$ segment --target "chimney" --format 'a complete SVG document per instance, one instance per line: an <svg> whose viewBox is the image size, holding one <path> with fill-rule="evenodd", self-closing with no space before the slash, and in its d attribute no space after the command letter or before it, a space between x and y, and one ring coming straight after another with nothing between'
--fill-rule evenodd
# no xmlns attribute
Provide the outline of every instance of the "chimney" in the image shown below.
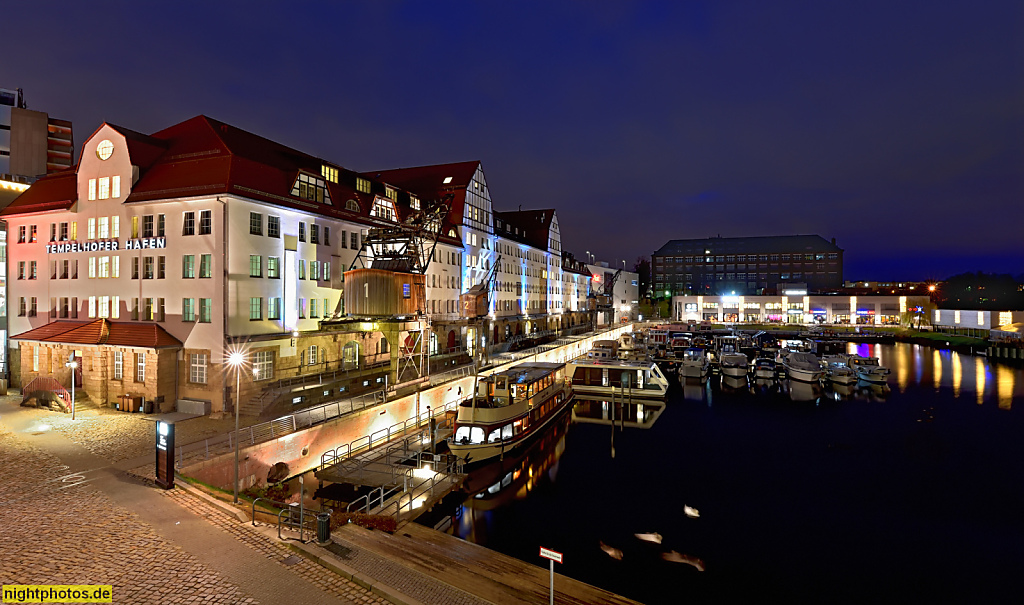
<svg viewBox="0 0 1024 605"><path fill-rule="evenodd" d="M832 245L836 245L836 240L834 236L831 240Z"/></svg>

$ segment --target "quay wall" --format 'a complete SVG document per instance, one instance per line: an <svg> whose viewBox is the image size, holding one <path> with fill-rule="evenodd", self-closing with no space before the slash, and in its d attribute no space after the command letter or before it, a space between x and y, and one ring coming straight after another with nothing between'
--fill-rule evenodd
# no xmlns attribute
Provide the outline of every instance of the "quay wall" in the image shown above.
<svg viewBox="0 0 1024 605"><path fill-rule="evenodd" d="M379 432L425 413L428 405L435 410L454 402L471 392L474 380L473 376L466 376L413 394L357 411L317 425L264 442L239 448L239 478L240 490L259 484L266 484L269 470L281 461L289 466L289 477L301 474L317 467L323 454L338 447ZM542 352L525 356L481 371L480 375L488 375L528 361L553 362L565 362L586 353L594 340L615 339L622 333L633 328L629 324ZM232 489L234 480L234 451L204 460L188 464L179 469L180 473L222 489Z"/></svg>

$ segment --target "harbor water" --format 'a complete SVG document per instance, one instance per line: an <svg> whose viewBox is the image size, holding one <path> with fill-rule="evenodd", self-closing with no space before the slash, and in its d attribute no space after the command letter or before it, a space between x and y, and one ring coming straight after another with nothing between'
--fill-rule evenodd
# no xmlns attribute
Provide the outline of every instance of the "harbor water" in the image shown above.
<svg viewBox="0 0 1024 605"><path fill-rule="evenodd" d="M673 386L665 403L580 402L527 452L475 470L466 485L472 494L449 511L452 534L543 567L540 546L565 553L555 571L645 603L799 602L828 603L901 602L1005 602L1019 599L1024 558L1024 373L1018 368L959 353L907 345L850 345L850 351L877 358L892 370L887 386L860 385L835 389L806 384L725 382L717 377Z"/></svg>

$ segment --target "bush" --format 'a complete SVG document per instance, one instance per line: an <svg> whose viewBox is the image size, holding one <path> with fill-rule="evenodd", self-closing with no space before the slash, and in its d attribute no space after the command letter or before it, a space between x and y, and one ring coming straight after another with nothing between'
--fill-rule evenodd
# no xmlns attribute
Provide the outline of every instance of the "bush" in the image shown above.
<svg viewBox="0 0 1024 605"><path fill-rule="evenodd" d="M260 498L272 500L278 502L285 502L291 495L286 483L284 482L262 487L259 483L242 491L242 494L252 499Z"/></svg>
<svg viewBox="0 0 1024 605"><path fill-rule="evenodd" d="M397 529L397 522L395 518L390 516L374 515L362 513L336 512L332 514L331 525L331 529L336 529L347 523L352 523L370 529L376 529L390 533L394 533Z"/></svg>

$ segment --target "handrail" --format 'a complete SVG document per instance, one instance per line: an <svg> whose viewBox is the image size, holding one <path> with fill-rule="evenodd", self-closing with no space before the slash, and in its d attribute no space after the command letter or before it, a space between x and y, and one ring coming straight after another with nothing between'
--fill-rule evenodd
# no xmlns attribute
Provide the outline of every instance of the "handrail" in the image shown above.
<svg viewBox="0 0 1024 605"><path fill-rule="evenodd" d="M262 500L263 501L268 502L272 504L280 510L287 508L288 505L284 503L278 502L268 498L259 497L254 499L251 506L252 510L251 515L251 521L253 526L256 526L256 503Z"/></svg>
<svg viewBox="0 0 1024 605"><path fill-rule="evenodd" d="M37 376L22 389L23 396L34 390L39 390L51 392L58 396L65 405L69 405L71 398L70 394L61 383L51 376ZM35 384L40 383L45 386Z"/></svg>

